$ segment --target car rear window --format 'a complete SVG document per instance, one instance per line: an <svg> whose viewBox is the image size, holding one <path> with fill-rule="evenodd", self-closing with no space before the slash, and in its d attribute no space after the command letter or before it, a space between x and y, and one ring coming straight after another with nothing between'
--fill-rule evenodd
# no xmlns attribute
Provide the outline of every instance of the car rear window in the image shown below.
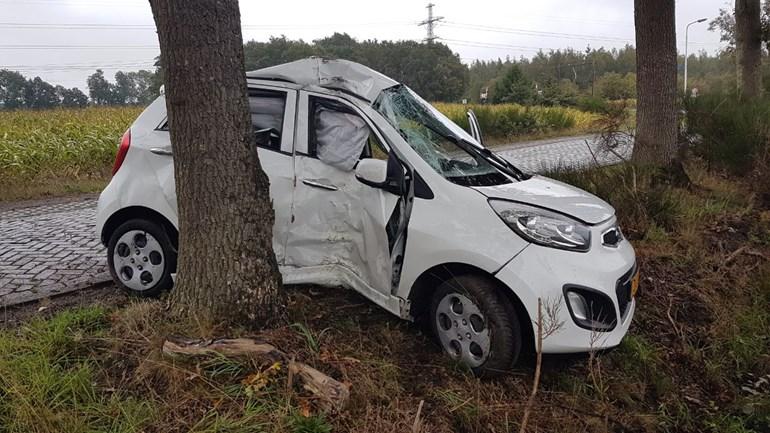
<svg viewBox="0 0 770 433"><path fill-rule="evenodd" d="M280 150L284 115L285 111L286 97L286 92L265 90L249 89L249 108L251 121L255 131L266 129L273 129L277 135L271 133L271 138L268 146L265 147L275 150ZM169 131L168 122L164 121L158 130Z"/></svg>

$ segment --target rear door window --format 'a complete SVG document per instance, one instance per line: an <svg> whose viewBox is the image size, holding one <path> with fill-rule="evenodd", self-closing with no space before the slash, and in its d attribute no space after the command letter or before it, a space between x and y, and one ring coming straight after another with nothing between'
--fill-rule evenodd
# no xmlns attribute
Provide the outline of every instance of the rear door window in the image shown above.
<svg viewBox="0 0 770 433"><path fill-rule="evenodd" d="M281 147L281 138L283 130L283 124L286 101L286 92L258 89L249 89L249 109L252 124L255 130L271 129L275 131L271 136L269 144L266 148L279 151Z"/></svg>

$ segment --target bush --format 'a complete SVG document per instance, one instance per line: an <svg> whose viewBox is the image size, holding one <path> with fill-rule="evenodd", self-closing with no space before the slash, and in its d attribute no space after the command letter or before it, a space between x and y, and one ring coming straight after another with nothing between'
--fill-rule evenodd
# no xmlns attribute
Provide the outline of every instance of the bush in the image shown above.
<svg viewBox="0 0 770 433"><path fill-rule="evenodd" d="M593 113L601 113L606 112L609 106L608 102L604 99L599 97L589 96L584 96L577 99L577 108L580 110Z"/></svg>
<svg viewBox="0 0 770 433"><path fill-rule="evenodd" d="M767 151L770 140L770 129L766 120L770 117L770 98L764 98L753 101L744 101L732 96L714 94L686 100L686 110L687 131L694 139L693 151L704 159L713 167L726 169L736 174L747 174Z"/></svg>

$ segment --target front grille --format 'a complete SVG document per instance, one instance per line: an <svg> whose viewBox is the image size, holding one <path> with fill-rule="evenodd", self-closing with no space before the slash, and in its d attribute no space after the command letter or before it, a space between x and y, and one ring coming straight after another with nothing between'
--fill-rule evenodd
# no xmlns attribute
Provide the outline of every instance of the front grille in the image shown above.
<svg viewBox="0 0 770 433"><path fill-rule="evenodd" d="M636 271L636 264L630 270L619 279L616 285L616 292L621 320L625 315L631 302L631 291L632 281Z"/></svg>

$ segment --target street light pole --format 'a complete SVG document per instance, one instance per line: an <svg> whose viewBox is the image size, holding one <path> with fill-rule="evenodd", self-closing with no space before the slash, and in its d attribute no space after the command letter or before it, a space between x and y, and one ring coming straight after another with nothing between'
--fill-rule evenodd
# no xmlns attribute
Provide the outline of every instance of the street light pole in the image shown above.
<svg viewBox="0 0 770 433"><path fill-rule="evenodd" d="M704 22L708 19L704 18L698 20L688 23L686 27L685 38L685 47L684 70L684 90L685 98L687 95L688 68L688 37L689 27L694 24Z"/></svg>

